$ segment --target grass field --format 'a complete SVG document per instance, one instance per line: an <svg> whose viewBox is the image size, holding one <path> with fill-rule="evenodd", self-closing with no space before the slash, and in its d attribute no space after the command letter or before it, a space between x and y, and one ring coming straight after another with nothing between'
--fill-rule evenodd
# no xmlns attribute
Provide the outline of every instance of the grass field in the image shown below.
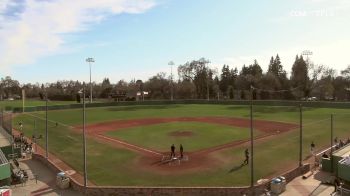
<svg viewBox="0 0 350 196"><path fill-rule="evenodd" d="M107 132L106 135L121 139L137 145L161 151L169 151L170 144L182 144L189 151L198 150L231 142L233 137L236 140L249 139L249 129L229 126L206 123L190 122L175 122L173 123L163 123L155 125L145 126L139 126L137 127L124 129L116 131ZM194 135L188 136L172 136L171 133L182 132L184 131ZM256 135L260 134L260 132L256 130Z"/></svg>
<svg viewBox="0 0 350 196"><path fill-rule="evenodd" d="M142 157L138 153L100 142L89 136L88 141L88 176L90 180L98 185L132 185L155 186L235 186L248 185L250 181L249 167L239 167L244 157L243 151L249 145L244 145L219 151L209 154L210 158L216 160L211 167L203 171L193 171L170 174L164 174L140 168L137 164ZM97 108L88 108L87 113L87 123L95 123L125 119L134 119L162 117L181 117L214 116L248 118L250 109L246 106L222 105L161 105L157 106L128 106ZM163 139L168 137L166 133L187 127L198 133L202 130L206 130L207 140L201 139L202 144L193 144L189 141L185 146L195 149L202 148L206 145L210 146L215 142L224 144L231 137L235 140L248 137L247 129L238 128L240 135L232 126L227 131L225 126L211 124L207 125L193 123L180 123L162 124L131 128L107 133L114 137L121 138L137 143L142 142L142 145L163 150L162 146L172 142ZM295 130L280 134L271 139L255 142L255 180L266 177L270 177L298 165L299 131ZM82 110L70 110L50 111L48 116L50 121L49 126L49 150L78 171L82 172L82 148L80 132L73 131L68 127L60 125L56 127L54 122L58 122L73 126L81 125L82 119ZM335 113L334 136L345 139L350 136L348 120L350 116L349 110L343 109L317 108L304 108L303 117L303 157L308 156L310 143L314 140L317 150L329 146L330 140L330 114ZM254 106L254 118L273 121L299 123L299 107L284 107ZM14 123L14 128L21 120L24 124L24 131L27 136L31 136L34 132L34 119L36 123L35 133L44 135L45 123L41 118L45 116L43 112L30 113L38 118L26 114L16 116ZM155 129L164 130L163 136L159 138L153 138L151 131ZM147 137L154 139L159 143L147 144ZM39 144L43 145L44 141L40 139ZM181 142L185 143L187 141L174 141L174 143Z"/></svg>
<svg viewBox="0 0 350 196"><path fill-rule="evenodd" d="M22 107L22 100L15 100L11 101L7 100L3 100L5 101L0 101L0 109L2 108L9 107L13 107L11 108L18 107ZM42 106L46 104L45 101L39 100L27 100L26 99L25 104L26 107L31 106ZM74 101L50 101L49 104L52 105L61 105L77 103Z"/></svg>

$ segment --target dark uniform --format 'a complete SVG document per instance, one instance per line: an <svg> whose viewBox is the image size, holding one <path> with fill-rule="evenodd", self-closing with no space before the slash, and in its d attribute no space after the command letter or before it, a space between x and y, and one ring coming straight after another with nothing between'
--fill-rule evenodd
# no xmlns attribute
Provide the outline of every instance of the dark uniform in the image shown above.
<svg viewBox="0 0 350 196"><path fill-rule="evenodd" d="M249 151L247 148L245 151L245 157L244 164L249 164Z"/></svg>
<svg viewBox="0 0 350 196"><path fill-rule="evenodd" d="M182 160L183 156L183 147L181 143L180 145L180 157Z"/></svg>
<svg viewBox="0 0 350 196"><path fill-rule="evenodd" d="M171 157L175 157L175 148L174 144L172 144L171 149L171 153L170 157L173 158Z"/></svg>

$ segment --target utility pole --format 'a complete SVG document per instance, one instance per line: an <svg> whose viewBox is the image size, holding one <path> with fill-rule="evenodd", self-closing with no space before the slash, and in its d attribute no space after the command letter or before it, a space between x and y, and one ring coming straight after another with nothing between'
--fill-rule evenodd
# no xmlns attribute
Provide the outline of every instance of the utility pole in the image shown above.
<svg viewBox="0 0 350 196"><path fill-rule="evenodd" d="M303 134L303 127L302 122L303 124L302 117L303 119L302 110L302 104L299 105L300 113L300 126L299 141L299 167L303 166L302 165L302 152L303 144L302 146Z"/></svg>
<svg viewBox="0 0 350 196"><path fill-rule="evenodd" d="M48 159L48 96L46 91L45 95L46 93L46 108L45 106L46 116L45 130L46 136L46 145L45 143L46 149L46 159Z"/></svg>
<svg viewBox="0 0 350 196"><path fill-rule="evenodd" d="M331 144L330 153L331 167L331 172L333 172L333 114L331 114Z"/></svg>
<svg viewBox="0 0 350 196"><path fill-rule="evenodd" d="M23 87L22 92L22 111L24 114L25 110L25 90Z"/></svg>
<svg viewBox="0 0 350 196"><path fill-rule="evenodd" d="M253 90L254 88L251 84L250 93L250 131L251 149L251 162L250 160L251 166L250 164L251 168L251 187L252 195L254 195L254 141L253 124Z"/></svg>
<svg viewBox="0 0 350 196"><path fill-rule="evenodd" d="M171 100L172 102L174 98L173 85L173 65L175 65L173 61L171 61L167 64L171 66Z"/></svg>
<svg viewBox="0 0 350 196"><path fill-rule="evenodd" d="M34 127L33 132L34 138L33 138L35 146L35 153L37 153L37 140L38 138L36 134L36 120L34 120Z"/></svg>
<svg viewBox="0 0 350 196"><path fill-rule="evenodd" d="M92 88L91 73L91 63L94 63L96 61L92 58L90 57L86 59L86 63L87 61L89 63L90 73L90 103L92 103Z"/></svg>
<svg viewBox="0 0 350 196"><path fill-rule="evenodd" d="M209 68L207 65L207 78L206 76L207 82L207 101L210 101L209 92Z"/></svg>

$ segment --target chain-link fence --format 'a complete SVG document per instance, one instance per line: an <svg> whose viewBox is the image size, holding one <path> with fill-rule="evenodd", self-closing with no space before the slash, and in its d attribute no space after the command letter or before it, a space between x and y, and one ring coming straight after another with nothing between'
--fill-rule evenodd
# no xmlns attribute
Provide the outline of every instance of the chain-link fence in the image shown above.
<svg viewBox="0 0 350 196"><path fill-rule="evenodd" d="M344 109L303 107L300 112L299 104L292 106L283 107L279 106L263 106L253 105L254 129L254 183L263 178L270 178L299 166L301 146L301 163L310 163L314 161L314 154L318 154L329 147L336 137L338 143L347 141L350 134L348 127L348 121L350 114ZM57 111L49 109L47 122L48 128L48 148L51 153L70 165L76 170L82 174L83 168L83 144L81 127L82 123L82 110ZM134 155L127 150L121 149L108 139L110 145L106 145L105 140L100 139L88 132L87 145L87 166L91 178L101 179L107 176L111 178L122 178L132 174L119 170L123 174L112 175L110 171L98 172L102 164L115 169L114 164L118 164L118 167L122 168L129 164L140 164L133 162L129 162ZM225 185L250 185L250 164L242 164L245 158L244 153L247 148L250 152L250 134L244 134L244 142L210 154L210 158L219 160L217 173L210 173L212 179L220 180ZM46 119L45 112L34 112L16 115L13 125L15 129L19 129L21 121L25 136L35 138L45 152L46 145ZM131 113L140 118L148 117L147 108L142 108L142 112L133 108L125 108L117 110L113 108L97 109L92 108L87 110L88 124L103 121L117 119ZM203 108L198 106L194 107L200 110L202 116L222 116L230 118L241 118L250 119L249 106L234 106L228 105L214 106L210 105ZM185 116L182 112L182 108L167 108ZM251 133L249 125L239 129ZM333 112L333 133L331 127L331 116ZM300 123L302 123L302 141L300 135ZM202 174L198 172L192 172L199 178ZM238 139L232 136L232 142ZM115 119L109 116L114 115ZM172 117L172 113L167 117ZM183 182L185 180L178 178Z"/></svg>
<svg viewBox="0 0 350 196"><path fill-rule="evenodd" d="M12 113L3 111L1 111L0 114L0 126L10 135L12 135Z"/></svg>

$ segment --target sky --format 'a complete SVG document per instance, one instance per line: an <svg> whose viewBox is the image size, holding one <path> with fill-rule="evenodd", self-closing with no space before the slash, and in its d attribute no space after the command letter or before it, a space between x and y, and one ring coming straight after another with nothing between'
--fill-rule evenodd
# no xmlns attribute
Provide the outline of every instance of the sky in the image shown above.
<svg viewBox="0 0 350 196"><path fill-rule="evenodd" d="M210 60L210 67L219 71L224 64L240 69L243 64L250 65L256 59L265 72L271 57L279 54L284 67L289 73L296 56L307 50L313 51L310 59L314 64L325 65L340 71L350 65L349 53L350 49L350 0L236 0L73 0L0 0L0 78L8 75L22 83L42 83L60 80L72 80L89 81L89 65L85 60L89 57L96 59L92 66L92 80L100 83L106 76L114 83L122 79L129 81L133 79L145 80L160 72L170 73L169 60L174 62L174 73L177 66L202 57Z"/></svg>

